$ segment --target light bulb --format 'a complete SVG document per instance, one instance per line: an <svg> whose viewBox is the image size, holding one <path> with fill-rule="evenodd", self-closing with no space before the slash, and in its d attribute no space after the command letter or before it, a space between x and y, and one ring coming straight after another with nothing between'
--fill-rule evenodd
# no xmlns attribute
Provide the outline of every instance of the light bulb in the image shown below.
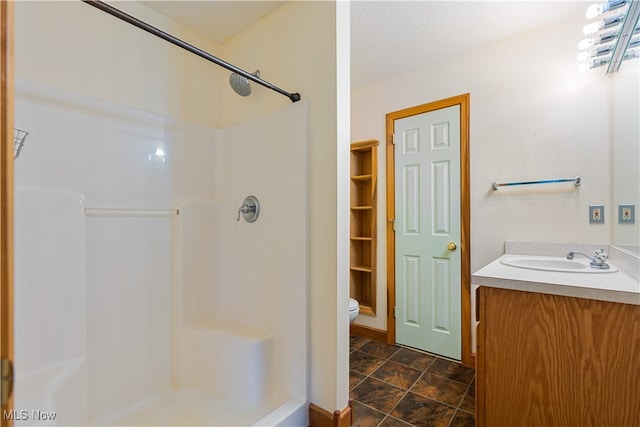
<svg viewBox="0 0 640 427"><path fill-rule="evenodd" d="M595 4L589 7L588 7L586 11L586 15L587 19L592 19L603 13L604 8L602 4Z"/></svg>
<svg viewBox="0 0 640 427"><path fill-rule="evenodd" d="M634 59L640 57L640 50L636 50L627 51L623 57L622 60Z"/></svg>
<svg viewBox="0 0 640 427"><path fill-rule="evenodd" d="M578 64L578 72L583 73L589 70L590 68L588 64L583 62L583 63Z"/></svg>
<svg viewBox="0 0 640 427"><path fill-rule="evenodd" d="M609 32L600 34L598 38L599 38L598 42L600 43L604 43L613 42L616 38L618 34L618 31L611 31ZM595 45L595 40L594 43Z"/></svg>
<svg viewBox="0 0 640 427"><path fill-rule="evenodd" d="M584 39L578 44L578 48L579 50L583 50L587 49L595 44L595 39L593 38L586 38L588 39Z"/></svg>
<svg viewBox="0 0 640 427"><path fill-rule="evenodd" d="M593 5L587 8L586 12L586 16L588 19L592 19L602 14L622 7L626 5L627 0L610 0L610 1L603 3Z"/></svg>
<svg viewBox="0 0 640 427"><path fill-rule="evenodd" d="M601 22L594 22L584 26L583 30L583 34L586 36L593 34L594 34L599 31L602 27L601 26Z"/></svg>
<svg viewBox="0 0 640 427"><path fill-rule="evenodd" d="M590 56L589 52L585 51L581 51L583 52L579 52L577 56L577 60L580 62L587 61L590 57Z"/></svg>
<svg viewBox="0 0 640 427"><path fill-rule="evenodd" d="M610 58L598 58L591 61L590 62L590 68L594 68L598 67L603 66L609 62Z"/></svg>

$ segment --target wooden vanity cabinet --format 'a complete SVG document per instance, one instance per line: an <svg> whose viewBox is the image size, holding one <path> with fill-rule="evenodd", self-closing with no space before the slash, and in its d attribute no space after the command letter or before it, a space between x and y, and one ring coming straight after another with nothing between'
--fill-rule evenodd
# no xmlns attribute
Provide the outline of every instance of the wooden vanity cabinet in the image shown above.
<svg viewBox="0 0 640 427"><path fill-rule="evenodd" d="M634 305L481 286L479 290L479 321L477 338L476 395L476 425L480 427L550 426L585 427L617 426L640 427L640 306Z"/></svg>

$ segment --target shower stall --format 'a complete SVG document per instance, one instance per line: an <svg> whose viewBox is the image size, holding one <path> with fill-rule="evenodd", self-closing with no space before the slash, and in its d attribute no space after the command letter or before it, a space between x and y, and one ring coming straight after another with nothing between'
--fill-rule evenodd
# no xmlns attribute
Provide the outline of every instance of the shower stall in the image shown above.
<svg viewBox="0 0 640 427"><path fill-rule="evenodd" d="M304 100L229 128L210 129L27 80L17 80L15 92L15 126L30 133L15 164L15 425L96 425L237 426L307 425L308 327L307 313L308 253L308 105ZM255 222L235 221L238 210L249 194L259 200L260 212Z"/></svg>

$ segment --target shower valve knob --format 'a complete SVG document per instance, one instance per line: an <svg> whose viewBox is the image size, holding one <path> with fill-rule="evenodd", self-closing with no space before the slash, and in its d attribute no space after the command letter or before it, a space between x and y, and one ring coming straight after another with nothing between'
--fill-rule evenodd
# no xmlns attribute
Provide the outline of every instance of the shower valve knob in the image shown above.
<svg viewBox="0 0 640 427"><path fill-rule="evenodd" d="M249 223L256 221L258 217L260 212L260 208L258 199L254 196L247 196L244 200L240 208L238 208L236 215L236 221L239 221L241 216Z"/></svg>

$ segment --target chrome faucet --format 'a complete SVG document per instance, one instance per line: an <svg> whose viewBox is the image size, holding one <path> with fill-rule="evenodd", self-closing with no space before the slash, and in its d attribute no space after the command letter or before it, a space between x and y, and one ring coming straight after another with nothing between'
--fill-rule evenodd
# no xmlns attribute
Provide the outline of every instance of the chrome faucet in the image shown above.
<svg viewBox="0 0 640 427"><path fill-rule="evenodd" d="M567 254L566 258L572 261L575 255L581 255L591 260L589 264L592 268L604 269L608 269L610 268L606 261L608 259L608 255L604 251L599 249L595 251L595 255L592 257L577 251L572 251Z"/></svg>
<svg viewBox="0 0 640 427"><path fill-rule="evenodd" d="M260 211L260 205L258 199L254 196L247 196L244 200L242 204L238 209L236 213L236 221L240 220L241 216L248 222L255 222L259 215Z"/></svg>
<svg viewBox="0 0 640 427"><path fill-rule="evenodd" d="M239 221L241 216L241 214L246 214L250 212L255 212L255 206L250 206L247 204L243 204L237 211L236 217L236 221Z"/></svg>

